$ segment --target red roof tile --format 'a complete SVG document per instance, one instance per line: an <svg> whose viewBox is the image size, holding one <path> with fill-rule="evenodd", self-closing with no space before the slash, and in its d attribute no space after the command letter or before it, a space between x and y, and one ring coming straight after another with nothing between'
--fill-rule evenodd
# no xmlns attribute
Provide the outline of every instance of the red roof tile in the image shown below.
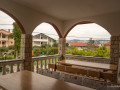
<svg viewBox="0 0 120 90"><path fill-rule="evenodd" d="M72 46L88 46L88 44L87 43L77 42L69 42L69 45ZM95 42L93 45L97 47L98 46Z"/></svg>
<svg viewBox="0 0 120 90"><path fill-rule="evenodd" d="M110 46L111 44L111 42L106 43L103 45L107 46Z"/></svg>

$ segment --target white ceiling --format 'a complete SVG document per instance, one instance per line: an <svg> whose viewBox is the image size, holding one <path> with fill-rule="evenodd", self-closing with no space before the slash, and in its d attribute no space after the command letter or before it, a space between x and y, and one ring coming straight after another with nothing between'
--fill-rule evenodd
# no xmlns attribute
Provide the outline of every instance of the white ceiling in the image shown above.
<svg viewBox="0 0 120 90"><path fill-rule="evenodd" d="M110 13L120 11L120 0L12 0L18 3L38 11L43 12L49 15L63 20L67 20L71 19L80 18L92 16L99 15L107 13Z"/></svg>

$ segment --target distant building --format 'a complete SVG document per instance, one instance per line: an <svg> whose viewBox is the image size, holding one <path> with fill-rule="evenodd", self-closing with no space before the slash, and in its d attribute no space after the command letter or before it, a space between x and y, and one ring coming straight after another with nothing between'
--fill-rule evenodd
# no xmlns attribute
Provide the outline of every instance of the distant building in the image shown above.
<svg viewBox="0 0 120 90"><path fill-rule="evenodd" d="M38 34L34 36L33 37L33 46L40 46L44 44L49 44L51 47L53 44L55 40L56 42L56 40L42 33Z"/></svg>
<svg viewBox="0 0 120 90"><path fill-rule="evenodd" d="M1 29L0 32L0 47L4 46L8 47L9 46L14 45L14 39L12 39L8 38L8 35L11 34L9 29L9 31L8 31Z"/></svg>
<svg viewBox="0 0 120 90"><path fill-rule="evenodd" d="M73 46L76 47L80 50L84 48L87 48L88 47L88 43L82 42L69 42L69 46ZM93 46L97 47L99 46L95 43L93 43Z"/></svg>
<svg viewBox="0 0 120 90"><path fill-rule="evenodd" d="M108 42L104 44L105 47L110 50L110 48L111 42Z"/></svg>

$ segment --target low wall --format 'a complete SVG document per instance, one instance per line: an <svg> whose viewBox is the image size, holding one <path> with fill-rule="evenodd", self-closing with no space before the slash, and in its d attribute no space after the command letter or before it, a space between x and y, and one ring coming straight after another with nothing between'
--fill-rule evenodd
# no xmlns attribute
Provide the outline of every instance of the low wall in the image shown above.
<svg viewBox="0 0 120 90"><path fill-rule="evenodd" d="M120 90L120 85L118 85L114 83L107 82L91 79L83 76L77 75L69 74L61 72L57 72L46 70L40 69L39 72L39 74L45 75L50 77L54 78L68 82L76 84L87 87L92 88L98 90Z"/></svg>

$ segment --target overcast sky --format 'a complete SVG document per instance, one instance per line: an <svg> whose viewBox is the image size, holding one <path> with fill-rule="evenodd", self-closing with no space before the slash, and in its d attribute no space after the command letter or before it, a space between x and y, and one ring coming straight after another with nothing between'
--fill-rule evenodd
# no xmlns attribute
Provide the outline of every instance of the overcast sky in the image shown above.
<svg viewBox="0 0 120 90"><path fill-rule="evenodd" d="M68 35L67 39L87 39L91 38L96 39L102 38L100 39L109 39L111 35L106 31L108 30L106 30L100 26L94 23L92 24L90 24L78 25L71 30ZM41 24L37 27L36 28L33 32L33 35L35 35L39 33L44 33L49 36L57 40L58 38L58 36L56 32L52 26L46 23L43 23ZM0 29L13 29L12 23L15 21L10 17L4 13L0 11L0 25ZM1 25L2 24L12 24L10 25Z"/></svg>

